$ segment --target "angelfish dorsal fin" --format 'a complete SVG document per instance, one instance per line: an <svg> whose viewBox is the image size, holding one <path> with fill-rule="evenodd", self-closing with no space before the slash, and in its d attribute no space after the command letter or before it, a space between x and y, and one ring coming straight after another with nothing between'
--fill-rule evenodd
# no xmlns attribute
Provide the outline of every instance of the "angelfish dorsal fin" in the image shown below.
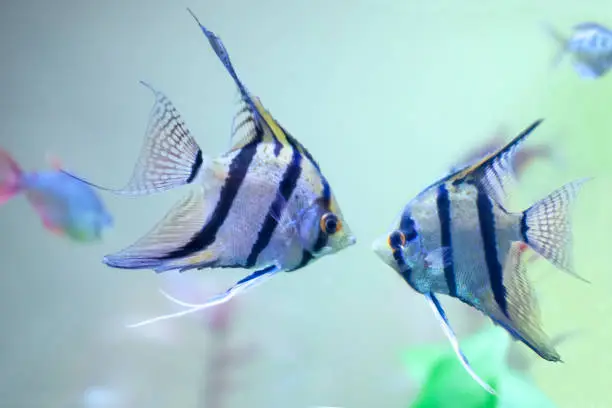
<svg viewBox="0 0 612 408"><path fill-rule="evenodd" d="M539 119L532 124L507 144L497 149L484 157L480 160L458 171L447 180L455 185L461 184L466 181L471 180L481 185L489 196L502 208L505 208L504 204L507 194L507 190L514 178L513 164L515 155L523 141L542 123L543 119Z"/></svg>
<svg viewBox="0 0 612 408"><path fill-rule="evenodd" d="M250 97L252 104L245 101L243 97L241 101L239 110L233 118L231 136L231 150L240 149L258 137L263 143L274 143L280 147L290 146L289 137L286 132L263 106L257 97Z"/></svg>
<svg viewBox="0 0 612 408"><path fill-rule="evenodd" d="M237 113L234 117L231 134L231 150L236 150L241 148L258 138L263 142L272 142L281 147L290 145L286 133L271 115L265 109L259 100L250 93L238 76L234 68L227 50L222 41L215 33L203 26L193 12L188 9L191 14L210 43L211 47L234 81L239 91L241 99L241 105Z"/></svg>
<svg viewBox="0 0 612 408"><path fill-rule="evenodd" d="M235 150L240 149L251 142L258 137L262 136L264 132L260 122L259 122L250 105L241 98L240 106L232 121L232 126L230 140L231 146L230 150Z"/></svg>

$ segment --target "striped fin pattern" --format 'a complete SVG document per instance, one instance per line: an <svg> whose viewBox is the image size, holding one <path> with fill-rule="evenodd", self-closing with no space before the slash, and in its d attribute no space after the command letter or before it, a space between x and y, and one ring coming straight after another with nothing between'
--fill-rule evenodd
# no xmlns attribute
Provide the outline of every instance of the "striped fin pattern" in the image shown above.
<svg viewBox="0 0 612 408"><path fill-rule="evenodd" d="M232 144L231 151L241 149L249 143L260 134L264 131L252 111L250 105L242 100L240 104L240 108L234 117L232 123L231 135L230 139Z"/></svg>
<svg viewBox="0 0 612 408"><path fill-rule="evenodd" d="M469 180L473 180L478 184L482 185L486 192L501 208L505 208L504 203L510 185L514 178L513 164L515 155L521 144L536 127L540 125L543 120L536 121L507 144L486 156L475 164L465 167L447 179L455 185L457 185Z"/></svg>
<svg viewBox="0 0 612 408"><path fill-rule="evenodd" d="M538 253L562 270L584 281L589 282L577 274L574 270L572 255L572 234L570 214L571 209L580 189L591 178L584 178L567 184L553 192L548 196L525 211L522 220L522 233L524 241Z"/></svg>
<svg viewBox="0 0 612 408"><path fill-rule="evenodd" d="M188 195L178 202L158 224L148 233L132 245L116 253L105 256L103 262L109 266L118 268L129 269L151 268L157 271L165 270L163 255L172 252L186 243L201 230L205 222L205 210L204 193L202 188L198 187L190 191Z"/></svg>
<svg viewBox="0 0 612 408"><path fill-rule="evenodd" d="M206 37L211 47L234 81L239 91L241 99L241 105L239 110L233 120L231 135L232 150L240 149L251 142L257 135L264 131L262 127L262 120L254 101L250 93L239 78L232 64L229 54L222 41L216 34L202 25L196 15L189 9L187 9L194 19Z"/></svg>
<svg viewBox="0 0 612 408"><path fill-rule="evenodd" d="M165 191L190 183L195 179L203 163L202 152L172 102L162 93L145 82L140 82L155 94L155 103L152 109L142 149L130 180L123 188L117 189L107 188L82 179L66 172L65 173L94 187L120 195L136 196L141 195L148 195Z"/></svg>
<svg viewBox="0 0 612 408"><path fill-rule="evenodd" d="M507 254L503 275L506 290L507 314L502 311L496 301L490 296L484 298L482 303L485 313L491 317L493 321L503 327L516 339L522 342L544 359L550 361L560 361L560 356L556 351L551 341L541 328L540 313L536 298L526 274L526 260L522 259L524 254L523 243L514 241Z"/></svg>
<svg viewBox="0 0 612 408"><path fill-rule="evenodd" d="M291 137L285 131L263 106L258 98L253 96L239 78L232 63L228 52L222 41L215 33L203 26L193 12L188 9L191 14L208 40L213 50L228 72L233 79L240 93L243 104L235 118L232 128L232 141L233 145L232 150L240 149L249 143L254 139L256 134L263 134L263 142L271 142L275 144L275 154L278 155L281 148L297 144L301 147L296 141L290 141ZM305 154L304 150L301 153Z"/></svg>

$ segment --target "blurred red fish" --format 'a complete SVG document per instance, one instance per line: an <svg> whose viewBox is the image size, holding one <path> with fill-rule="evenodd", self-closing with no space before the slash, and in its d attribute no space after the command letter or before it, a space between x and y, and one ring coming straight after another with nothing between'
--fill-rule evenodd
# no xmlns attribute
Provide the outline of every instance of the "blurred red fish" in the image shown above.
<svg viewBox="0 0 612 408"><path fill-rule="evenodd" d="M8 152L0 149L0 204L2 204L22 191L40 217L45 228L53 232L79 242L99 241L103 229L112 225L112 218L97 195L90 186L71 177L62 172L58 161L53 158L53 170L42 171L24 172Z"/></svg>

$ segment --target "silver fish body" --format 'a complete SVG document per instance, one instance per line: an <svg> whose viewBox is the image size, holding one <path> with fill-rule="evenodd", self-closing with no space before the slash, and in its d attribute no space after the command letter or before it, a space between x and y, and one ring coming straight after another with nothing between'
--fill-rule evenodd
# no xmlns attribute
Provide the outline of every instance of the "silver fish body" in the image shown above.
<svg viewBox="0 0 612 408"><path fill-rule="evenodd" d="M441 247L452 248L452 264L452 274L440 269L439 274L432 274L430 269L415 268L410 275L409 281L416 290L422 293L433 292L447 294L474 303L474 299L481 297L482 293L491 290L491 279L489 275L486 249L485 245L490 246L496 261L492 267L499 269L495 273L501 274L501 269L512 242L521 240L520 228L521 218L520 214L505 212L475 185L470 184L456 187L451 185L441 184L425 192L412 202L404 217L411 217L414 221L420 237L420 249L413 254L408 253L408 257L416 255L420 252L430 253ZM482 230L485 223L491 223L490 231ZM493 235L487 237L487 231ZM492 242L486 240L494 238Z"/></svg>

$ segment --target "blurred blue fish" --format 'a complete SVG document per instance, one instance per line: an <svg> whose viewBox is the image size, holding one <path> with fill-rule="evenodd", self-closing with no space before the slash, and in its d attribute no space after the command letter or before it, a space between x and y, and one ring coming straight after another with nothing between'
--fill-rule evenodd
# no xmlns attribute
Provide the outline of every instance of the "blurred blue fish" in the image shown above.
<svg viewBox="0 0 612 408"><path fill-rule="evenodd" d="M112 218L105 208L101 200L90 186L67 175L61 171L59 162L55 160L54 169L46 171L24 172L7 151L0 149L0 204L2 204L22 191L41 218L43 224L46 229L56 234L65 236L77 242L88 242L100 240L103 229L112 225Z"/></svg>
<svg viewBox="0 0 612 408"><path fill-rule="evenodd" d="M612 31L600 24L592 22L587 22L576 25L572 27L572 32L568 37L562 34L550 25L546 23L541 23L544 29L555 41L558 45L559 49L551 64L555 67L569 54L572 58L572 64L575 70L582 79L596 79L606 74L612 66Z"/></svg>

